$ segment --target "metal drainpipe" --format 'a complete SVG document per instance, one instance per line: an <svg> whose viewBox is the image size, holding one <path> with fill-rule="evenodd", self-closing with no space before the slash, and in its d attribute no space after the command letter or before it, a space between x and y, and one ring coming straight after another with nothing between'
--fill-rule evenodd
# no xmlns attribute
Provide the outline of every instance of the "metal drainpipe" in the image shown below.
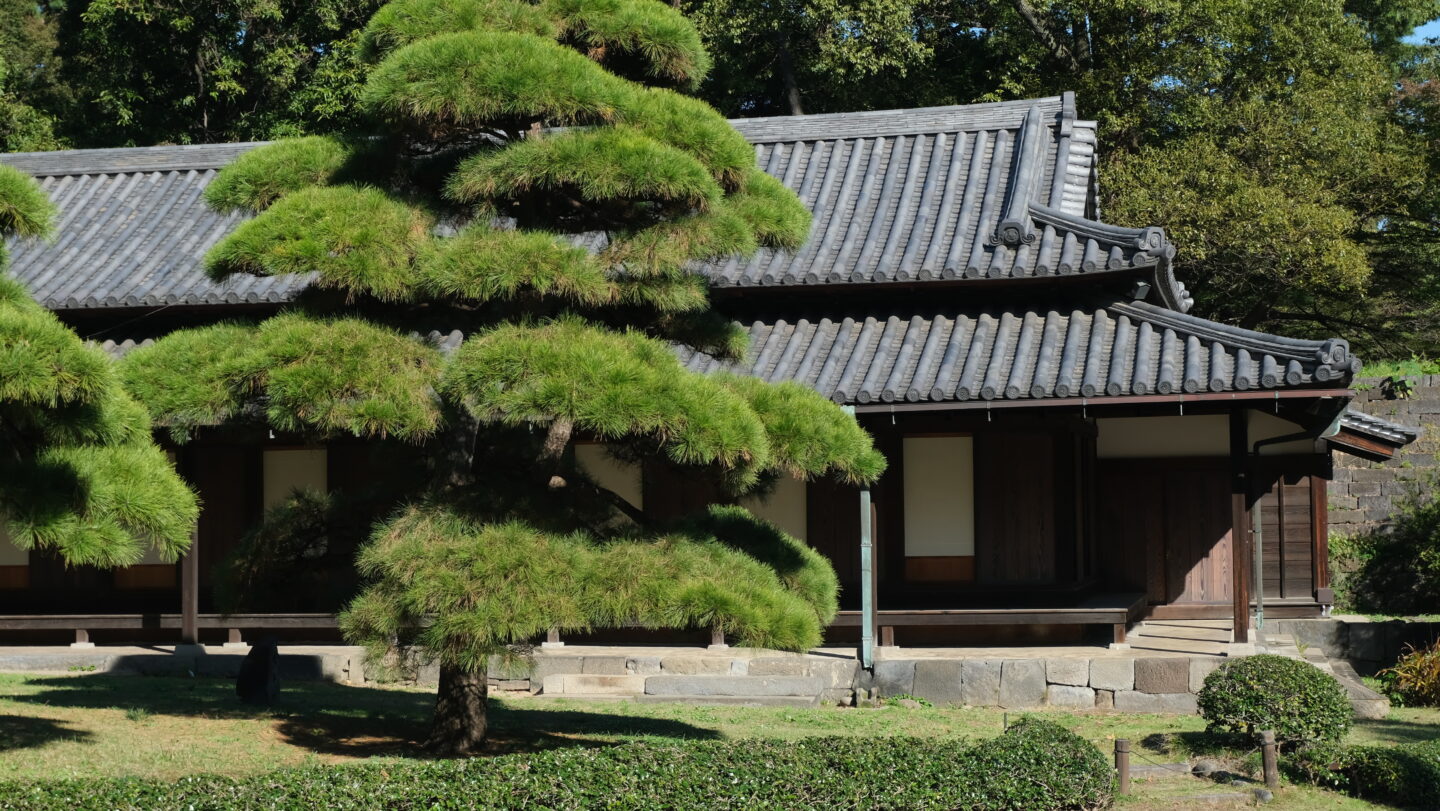
<svg viewBox="0 0 1440 811"><path fill-rule="evenodd" d="M871 510L871 492L867 486L859 492L861 593L862 613L860 658L862 667L873 671L875 641L874 637L875 599L872 574L874 564ZM842 406L842 410L854 417L855 412L854 406Z"/></svg>

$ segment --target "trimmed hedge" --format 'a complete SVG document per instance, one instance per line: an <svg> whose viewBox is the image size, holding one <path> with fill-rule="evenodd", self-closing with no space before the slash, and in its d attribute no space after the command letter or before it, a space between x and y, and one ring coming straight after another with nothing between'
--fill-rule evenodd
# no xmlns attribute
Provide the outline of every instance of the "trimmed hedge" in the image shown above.
<svg viewBox="0 0 1440 811"><path fill-rule="evenodd" d="M0 808L76 811L88 809L488 809L841 809L1087 809L1108 806L1112 798L1112 773L1103 755L1091 744L1051 722L1026 719L999 737L971 746L963 742L896 738L815 738L798 741L709 741L562 749L477 759L285 770L239 780L206 776L171 782L151 780L76 780L0 784Z"/></svg>
<svg viewBox="0 0 1440 811"><path fill-rule="evenodd" d="M1440 794L1440 739L1418 743L1389 746L1317 747L1299 752L1288 764L1292 778L1338 789L1354 796L1400 807L1433 807Z"/></svg>
<svg viewBox="0 0 1440 811"><path fill-rule="evenodd" d="M1306 742L1340 740L1351 726L1353 711L1345 691L1334 677L1305 662L1269 654L1262 654L1227 662L1208 675L1197 697L1200 713L1206 719L1208 731L1227 731L1256 735L1263 730L1273 730L1278 741L1291 745Z"/></svg>

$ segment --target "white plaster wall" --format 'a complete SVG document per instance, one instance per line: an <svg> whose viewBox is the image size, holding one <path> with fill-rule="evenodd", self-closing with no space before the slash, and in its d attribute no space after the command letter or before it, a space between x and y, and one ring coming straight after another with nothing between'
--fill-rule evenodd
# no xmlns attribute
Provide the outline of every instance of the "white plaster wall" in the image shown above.
<svg viewBox="0 0 1440 811"><path fill-rule="evenodd" d="M1252 445L1259 440L1293 434L1302 430L1302 426L1261 410L1255 409L1250 411L1248 426L1249 441ZM1315 452L1316 439L1302 439L1302 440L1274 444L1260 447L1260 455L1310 454Z"/></svg>
<svg viewBox="0 0 1440 811"><path fill-rule="evenodd" d="M741 504L757 516L770 521L792 536L803 541L807 540L807 522L806 481L783 475L777 482L773 492L765 499L750 497L741 500Z"/></svg>
<svg viewBox="0 0 1440 811"><path fill-rule="evenodd" d="M910 556L974 556L974 482L972 437L951 437L905 437L903 441L903 461L905 525L905 555Z"/></svg>
<svg viewBox="0 0 1440 811"><path fill-rule="evenodd" d="M1176 416L1097 419L1097 455L1101 458L1145 458L1229 456L1229 434L1228 415L1202 415Z"/></svg>
<svg viewBox="0 0 1440 811"><path fill-rule="evenodd" d="M577 466L598 484L615 493L638 509L643 509L643 483L641 466L633 463L623 463L611 457L602 443L577 443L574 447Z"/></svg>
<svg viewBox="0 0 1440 811"><path fill-rule="evenodd" d="M28 565L28 551L17 548L2 524L0 524L0 566L17 566Z"/></svg>
<svg viewBox="0 0 1440 811"><path fill-rule="evenodd" d="M269 509L283 502L294 490L312 490L322 493L328 492L327 451L323 449L310 449L264 450L263 455L263 507Z"/></svg>
<svg viewBox="0 0 1440 811"><path fill-rule="evenodd" d="M1101 458L1229 457L1229 417L1222 415L1171 416L1097 419L1097 454ZM1251 445L1258 440L1292 434L1302 430L1300 426L1259 409L1249 409L1248 414L1248 440ZM1261 455L1302 454L1314 452L1315 440L1301 440L1261 447Z"/></svg>

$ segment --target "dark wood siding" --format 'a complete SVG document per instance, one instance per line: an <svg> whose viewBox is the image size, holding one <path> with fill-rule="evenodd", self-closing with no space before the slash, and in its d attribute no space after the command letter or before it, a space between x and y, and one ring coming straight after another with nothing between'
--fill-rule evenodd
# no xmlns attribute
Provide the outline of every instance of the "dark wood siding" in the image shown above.
<svg viewBox="0 0 1440 811"><path fill-rule="evenodd" d="M846 606L859 606L860 563L859 558L860 551L859 490L854 486L842 484L832 479L817 479L809 482L806 489L807 543L830 560L841 583L842 601Z"/></svg>
<svg viewBox="0 0 1440 811"><path fill-rule="evenodd" d="M1098 464L1098 490L1100 574L1107 586L1118 589L1144 591L1152 604L1191 603L1226 604L1232 597L1229 479L1223 460L1175 459L1171 460L1101 460Z"/></svg>
<svg viewBox="0 0 1440 811"><path fill-rule="evenodd" d="M1314 545L1315 531L1312 504L1312 486L1309 475L1287 481L1283 478L1274 482L1260 500L1262 534L1260 539L1264 578L1264 594L1266 599L1311 599L1314 594Z"/></svg>
<svg viewBox="0 0 1440 811"><path fill-rule="evenodd" d="M1056 581L1057 499L1056 440L1052 434L1012 433L977 433L975 438L976 524L976 580L983 584L1050 584Z"/></svg>

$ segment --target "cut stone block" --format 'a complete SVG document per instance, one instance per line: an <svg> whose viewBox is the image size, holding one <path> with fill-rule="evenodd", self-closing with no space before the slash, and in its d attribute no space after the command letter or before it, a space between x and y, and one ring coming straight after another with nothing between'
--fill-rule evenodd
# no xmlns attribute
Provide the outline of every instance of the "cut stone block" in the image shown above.
<svg viewBox="0 0 1440 811"><path fill-rule="evenodd" d="M591 675L569 674L546 677L543 682L543 693L551 695L634 695L644 692L647 677L624 675Z"/></svg>
<svg viewBox="0 0 1440 811"><path fill-rule="evenodd" d="M854 659L834 659L808 659L807 664L808 670L806 674L822 679L828 687L849 689L853 688L859 667L858 661Z"/></svg>
<svg viewBox="0 0 1440 811"><path fill-rule="evenodd" d="M626 665L626 669L628 673L636 675L652 675L662 673L660 657L651 657L632 657L627 660Z"/></svg>
<svg viewBox="0 0 1440 811"><path fill-rule="evenodd" d="M1134 689L1135 660L1130 658L1095 658L1090 661L1090 687L1114 691Z"/></svg>
<svg viewBox="0 0 1440 811"><path fill-rule="evenodd" d="M1097 710L1114 710L1114 703L1115 691L1100 689L1095 691L1095 703L1094 705Z"/></svg>
<svg viewBox="0 0 1440 811"><path fill-rule="evenodd" d="M1044 703L1046 695L1046 667L1044 661L1037 659L1017 659L1003 661L1000 691L1000 706L1007 708L1026 708L1039 706Z"/></svg>
<svg viewBox="0 0 1440 811"><path fill-rule="evenodd" d="M583 666L583 658L579 656L565 656L539 655L534 657L531 675L531 679L537 682L542 682L548 677L554 675L581 674Z"/></svg>
<svg viewBox="0 0 1440 811"><path fill-rule="evenodd" d="M822 705L844 706L852 706L854 703L854 690L843 688L825 688L821 693L819 698Z"/></svg>
<svg viewBox="0 0 1440 811"><path fill-rule="evenodd" d="M731 658L720 656L699 656L678 655L664 657L661 661L661 670L663 674L686 675L730 675L732 671Z"/></svg>
<svg viewBox="0 0 1440 811"><path fill-rule="evenodd" d="M1184 658L1169 658L1149 657L1135 660L1134 673L1134 690L1141 692L1155 694L1178 693L1189 692L1190 677L1189 660Z"/></svg>
<svg viewBox="0 0 1440 811"><path fill-rule="evenodd" d="M819 695L823 687L819 679L807 677L763 677L658 675L643 678L645 695L718 696L750 697L755 696L805 696L813 698Z"/></svg>
<svg viewBox="0 0 1440 811"><path fill-rule="evenodd" d="M1001 679L1002 663L998 660L979 660L967 659L962 661L962 680L961 703L971 706L1001 706Z"/></svg>
<svg viewBox="0 0 1440 811"><path fill-rule="evenodd" d="M883 660L875 663L873 684L876 695L881 698L903 694L916 694L914 686L916 661L912 660Z"/></svg>
<svg viewBox="0 0 1440 811"><path fill-rule="evenodd" d="M1151 693L1132 690L1128 691L1117 691L1114 695L1114 710L1125 712L1194 715L1197 711L1196 697L1189 692L1173 693Z"/></svg>
<svg viewBox="0 0 1440 811"><path fill-rule="evenodd" d="M925 659L914 661L914 677L912 694L929 700L938 705L954 705L964 703L962 677L962 660Z"/></svg>
<svg viewBox="0 0 1440 811"><path fill-rule="evenodd" d="M1051 684L1046 689L1046 703L1055 706L1082 709L1093 709L1096 705L1096 692L1093 688L1079 686Z"/></svg>
<svg viewBox="0 0 1440 811"><path fill-rule="evenodd" d="M592 656L586 655L583 660L581 673L592 675L628 675L627 658L623 656Z"/></svg>
<svg viewBox="0 0 1440 811"><path fill-rule="evenodd" d="M1205 658L1193 658L1189 660L1189 691L1196 694L1203 688L1205 678L1220 666L1223 660L1215 657L1207 657Z"/></svg>
<svg viewBox="0 0 1440 811"><path fill-rule="evenodd" d="M757 658L749 661L747 673L752 676L804 676L809 675L807 661L800 658Z"/></svg>
<svg viewBox="0 0 1440 811"><path fill-rule="evenodd" d="M1087 686L1089 682L1089 660L1082 658L1074 659L1050 659L1046 661L1046 680L1052 684L1076 686Z"/></svg>
<svg viewBox="0 0 1440 811"><path fill-rule="evenodd" d="M695 696L673 695L637 695L634 700L638 703L649 704L676 704L702 706L741 706L806 708L816 706L816 698L803 696Z"/></svg>

